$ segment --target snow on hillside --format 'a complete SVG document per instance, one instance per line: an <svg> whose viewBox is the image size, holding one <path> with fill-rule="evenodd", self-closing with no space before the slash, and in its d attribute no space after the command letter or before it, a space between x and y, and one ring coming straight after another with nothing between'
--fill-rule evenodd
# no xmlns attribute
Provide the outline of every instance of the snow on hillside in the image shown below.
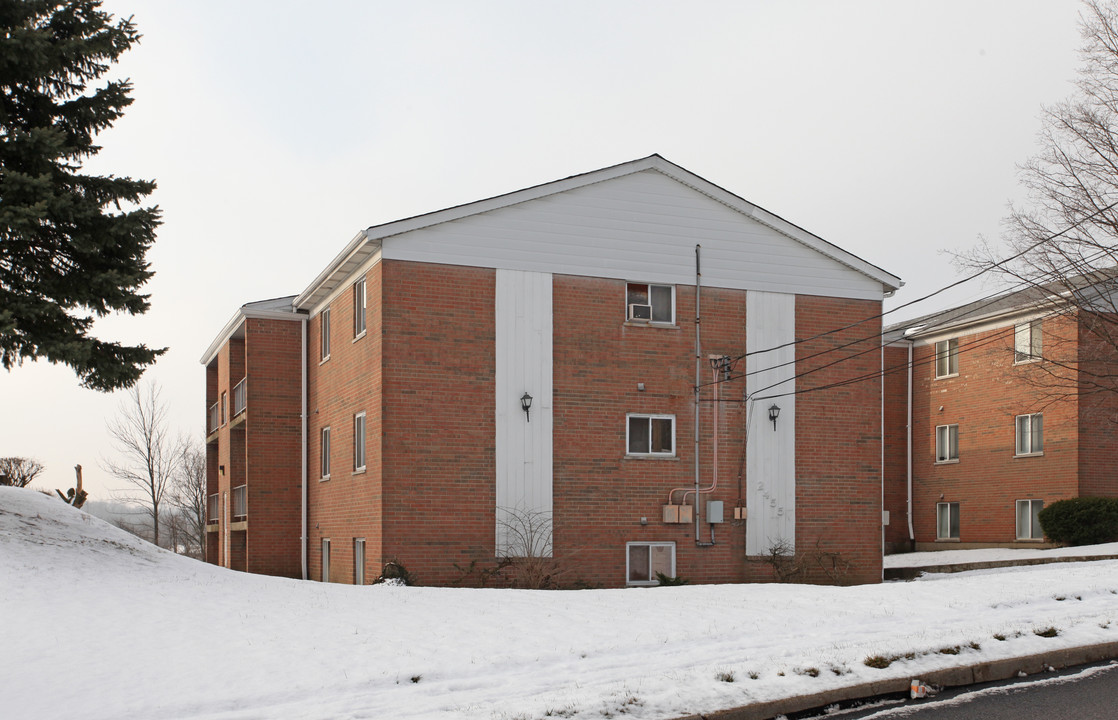
<svg viewBox="0 0 1118 720"><path fill-rule="evenodd" d="M698 586L561 592L327 585L231 572L164 552L78 510L33 491L0 487L0 673L7 716L39 718L488 718L599 717L670 718L888 677L917 677L931 668L1118 639L1118 561L1060 564L927 576L918 581L846 588L775 585ZM868 655L896 656L916 653L879 670L863 664ZM1033 631L1057 628L1060 635L1045 639ZM959 646L958 656L936 652Z"/></svg>

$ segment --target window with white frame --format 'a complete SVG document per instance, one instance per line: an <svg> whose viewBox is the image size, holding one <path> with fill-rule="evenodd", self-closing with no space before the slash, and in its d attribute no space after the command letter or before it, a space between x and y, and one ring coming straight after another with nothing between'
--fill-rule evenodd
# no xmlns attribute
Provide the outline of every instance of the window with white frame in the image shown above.
<svg viewBox="0 0 1118 720"><path fill-rule="evenodd" d="M936 427L936 463L954 462L958 461L958 424L942 425Z"/></svg>
<svg viewBox="0 0 1118 720"><path fill-rule="evenodd" d="M1040 359L1042 352L1041 320L1034 320L1029 322L1016 325L1014 331L1014 363L1032 362Z"/></svg>
<svg viewBox="0 0 1118 720"><path fill-rule="evenodd" d="M1043 452L1043 413L1020 415L1016 417L1016 455L1035 455Z"/></svg>
<svg viewBox="0 0 1118 720"><path fill-rule="evenodd" d="M1039 521L1039 513L1044 507L1043 500L1036 499L1016 500L1016 538L1022 540L1043 540L1044 534Z"/></svg>
<svg viewBox="0 0 1118 720"><path fill-rule="evenodd" d="M365 470L366 464L366 413L363 411L354 415L354 471L359 472Z"/></svg>
<svg viewBox="0 0 1118 720"><path fill-rule="evenodd" d="M330 308L328 307L322 311L320 318L321 344L320 342L320 360L324 361L329 358L331 353L330 342L331 317Z"/></svg>
<svg viewBox="0 0 1118 720"><path fill-rule="evenodd" d="M958 374L958 338L953 338L946 340L940 341L935 344L936 354L936 378L950 377Z"/></svg>
<svg viewBox="0 0 1118 720"><path fill-rule="evenodd" d="M320 434L321 442L320 477L325 480L330 477L331 428L328 426L322 428Z"/></svg>
<svg viewBox="0 0 1118 720"><path fill-rule="evenodd" d="M675 542L631 542L627 543L626 576L628 585L658 585L657 572L669 577L675 577Z"/></svg>
<svg viewBox="0 0 1118 720"><path fill-rule="evenodd" d="M627 455L656 456L673 456L675 444L675 415L663 415L629 414L627 418Z"/></svg>
<svg viewBox="0 0 1118 720"><path fill-rule="evenodd" d="M223 391L221 395L220 417L221 425L225 425L228 418L228 397L227 392Z"/></svg>
<svg viewBox="0 0 1118 720"><path fill-rule="evenodd" d="M330 538L322 538L321 543L321 582L330 582Z"/></svg>
<svg viewBox="0 0 1118 720"><path fill-rule="evenodd" d="M354 324L354 337L355 339L365 334L366 330L366 302L367 298L366 289L366 279L363 275L353 286Z"/></svg>
<svg viewBox="0 0 1118 720"><path fill-rule="evenodd" d="M960 504L957 502L942 502L937 504L937 540L957 539L956 540L960 538Z"/></svg>
<svg viewBox="0 0 1118 720"><path fill-rule="evenodd" d="M661 323L670 324L674 323L674 286L639 283L627 283L626 294L626 321Z"/></svg>
<svg viewBox="0 0 1118 720"><path fill-rule="evenodd" d="M365 538L354 538L354 585L365 585Z"/></svg>

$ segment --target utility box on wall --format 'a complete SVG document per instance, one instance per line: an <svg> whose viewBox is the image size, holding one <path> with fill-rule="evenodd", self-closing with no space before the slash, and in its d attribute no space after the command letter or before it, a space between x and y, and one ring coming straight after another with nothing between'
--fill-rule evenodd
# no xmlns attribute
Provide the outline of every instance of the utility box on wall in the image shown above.
<svg viewBox="0 0 1118 720"><path fill-rule="evenodd" d="M689 523L693 521L693 507L689 505L663 505L663 523L674 524Z"/></svg>
<svg viewBox="0 0 1118 720"><path fill-rule="evenodd" d="M724 522L724 506L723 501L718 501L712 500L707 502L706 509L706 521L711 524L719 524Z"/></svg>

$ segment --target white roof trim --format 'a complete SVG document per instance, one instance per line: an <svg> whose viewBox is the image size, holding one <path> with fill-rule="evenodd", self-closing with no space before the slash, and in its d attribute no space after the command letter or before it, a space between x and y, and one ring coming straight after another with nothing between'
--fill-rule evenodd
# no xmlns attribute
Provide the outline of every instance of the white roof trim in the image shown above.
<svg viewBox="0 0 1118 720"><path fill-rule="evenodd" d="M298 321L304 319L306 315L293 311L285 311L254 309L250 303L240 307L225 325L208 347L200 361L204 366L208 366L216 357L222 347L232 338L236 335L248 318Z"/></svg>
<svg viewBox="0 0 1118 720"><path fill-rule="evenodd" d="M893 292L904 284L900 278L773 214L657 155L652 155L644 158L497 196L371 227L359 233L292 303L297 309L306 309L331 292L364 259L380 248L383 238L401 234L518 204L646 170L655 170L808 247L882 284L884 293Z"/></svg>

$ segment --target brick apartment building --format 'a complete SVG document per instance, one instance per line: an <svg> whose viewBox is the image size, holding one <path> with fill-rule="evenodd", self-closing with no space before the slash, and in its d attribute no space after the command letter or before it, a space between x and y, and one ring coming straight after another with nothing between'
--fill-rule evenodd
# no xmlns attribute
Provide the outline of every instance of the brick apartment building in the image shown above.
<svg viewBox="0 0 1118 720"><path fill-rule="evenodd" d="M892 520L885 530L888 551L1035 546L1045 541L1036 513L1053 501L1080 496L1118 496L1118 432L1118 393L1092 391L1097 385L1092 377L1111 375L1118 360L1113 345L1100 343L1093 329L1100 317L1078 312L1058 286L1017 291L887 328L886 368L902 370L885 375L886 415L885 506ZM911 360L911 376L903 370Z"/></svg>
<svg viewBox="0 0 1118 720"><path fill-rule="evenodd" d="M550 556L567 581L607 587L654 584L657 571L699 582L769 580L774 568L761 557L794 550L812 580L879 582L882 563L882 405L880 327L881 299L901 285L899 279L656 155L643 159L360 232L301 294L242 306L204 354L208 416L209 559L232 569L346 583L369 583L390 560L402 564L423 584L473 583L502 556Z"/></svg>

